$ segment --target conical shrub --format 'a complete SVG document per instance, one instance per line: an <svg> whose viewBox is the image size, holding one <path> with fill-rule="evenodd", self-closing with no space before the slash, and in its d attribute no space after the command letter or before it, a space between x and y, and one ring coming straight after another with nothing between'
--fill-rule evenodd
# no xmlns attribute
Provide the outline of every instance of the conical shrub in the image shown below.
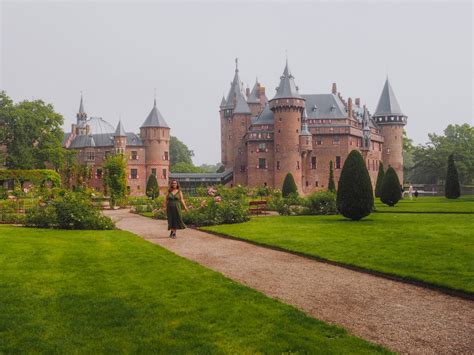
<svg viewBox="0 0 474 355"><path fill-rule="evenodd" d="M328 190L332 192L336 192L336 188L334 178L333 162L332 159L329 163L329 177L328 186Z"/></svg>
<svg viewBox="0 0 474 355"><path fill-rule="evenodd" d="M287 196L293 193L297 193L297 188L293 175L290 173L288 173L285 178L283 184L282 189L282 193L283 197L289 197Z"/></svg>
<svg viewBox="0 0 474 355"><path fill-rule="evenodd" d="M376 182L375 191L375 197L379 197L378 198L381 196L381 192L384 175L385 175L383 163L381 161L379 164L379 169Z"/></svg>
<svg viewBox="0 0 474 355"><path fill-rule="evenodd" d="M146 195L151 198L154 199L159 196L159 188L157 180L155 175L153 174L151 174L148 179L147 181L146 188Z"/></svg>
<svg viewBox="0 0 474 355"><path fill-rule="evenodd" d="M460 186L457 168L456 168L454 160L454 156L452 153L448 158L447 172L445 186L445 194L446 198L452 199L456 199L460 197Z"/></svg>
<svg viewBox="0 0 474 355"><path fill-rule="evenodd" d="M338 211L345 217L354 220L359 220L367 216L371 213L374 203L374 197L370 177L361 154L354 149L348 156L345 162L339 179L337 191L337 198L336 202Z"/></svg>
<svg viewBox="0 0 474 355"><path fill-rule="evenodd" d="M380 198L383 203L389 206L394 206L402 197L402 193L399 180L397 174L393 168L389 166L386 172L382 183L381 192Z"/></svg>

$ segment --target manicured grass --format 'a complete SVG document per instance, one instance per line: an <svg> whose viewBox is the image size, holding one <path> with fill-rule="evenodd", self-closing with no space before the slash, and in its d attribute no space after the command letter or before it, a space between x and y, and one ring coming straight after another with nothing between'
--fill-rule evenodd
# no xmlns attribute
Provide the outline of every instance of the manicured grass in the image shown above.
<svg viewBox="0 0 474 355"><path fill-rule="evenodd" d="M316 320L295 309L238 284L214 272L123 231L60 231L29 229L0 225L0 353L156 353L171 354L194 353L210 354L229 353L367 353L386 352L384 349L349 335L344 330Z"/></svg>
<svg viewBox="0 0 474 355"><path fill-rule="evenodd" d="M466 292L474 293L474 219L471 215L451 214L409 214L375 213L358 222L349 221L340 216L257 217L246 223L240 224L205 227L203 229L217 232L267 245L274 246L342 263L361 267Z"/></svg>
<svg viewBox="0 0 474 355"><path fill-rule="evenodd" d="M389 212L396 213L401 212L405 213L409 212L418 213L469 213L474 214L474 196L463 196L458 199L448 199L444 197L422 197L414 198L411 200L407 197L397 203L397 205L390 207L380 202L380 199L376 199L375 205L378 212Z"/></svg>

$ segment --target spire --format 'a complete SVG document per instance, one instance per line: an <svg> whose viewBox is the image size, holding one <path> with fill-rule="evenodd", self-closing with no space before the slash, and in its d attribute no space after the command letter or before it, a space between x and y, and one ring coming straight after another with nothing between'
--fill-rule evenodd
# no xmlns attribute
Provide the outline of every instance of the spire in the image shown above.
<svg viewBox="0 0 474 355"><path fill-rule="evenodd" d="M277 91L275 96L272 100L276 99L287 98L303 98L299 95L298 88L294 82L294 78L290 71L288 63L288 59L286 59L286 63L283 74L280 79L280 83L278 87L277 86Z"/></svg>
<svg viewBox="0 0 474 355"><path fill-rule="evenodd" d="M169 128L169 127L161 114L158 109L156 103L156 96L154 100L154 105L152 109L147 117L145 121L142 125L141 128L152 127L160 127Z"/></svg>
<svg viewBox="0 0 474 355"><path fill-rule="evenodd" d="M247 99L247 102L250 103L260 103L259 91L260 83L258 82L258 78L257 78L252 90L249 95Z"/></svg>
<svg viewBox="0 0 474 355"><path fill-rule="evenodd" d="M226 107L233 107L234 103L234 99L237 99L238 94L243 94L243 90L242 83L240 79L238 65L238 58L236 58L235 61L235 72L233 80L231 84L231 87L227 96L226 101Z"/></svg>
<svg viewBox="0 0 474 355"><path fill-rule="evenodd" d="M87 119L87 115L84 109L83 98L83 94L81 90L80 106L79 107L78 113L76 114L77 122L78 126L81 121L85 121Z"/></svg>
<svg viewBox="0 0 474 355"><path fill-rule="evenodd" d="M80 104L79 111L77 112L81 113L85 113L83 102L83 94L81 90L81 95Z"/></svg>
<svg viewBox="0 0 474 355"><path fill-rule="evenodd" d="M119 120L119 122L115 131L114 137L125 137L127 136L121 120Z"/></svg>
<svg viewBox="0 0 474 355"><path fill-rule="evenodd" d="M388 76L387 76L383 90L379 99L377 107L375 111L374 116L386 116L391 115L404 116L389 81Z"/></svg>
<svg viewBox="0 0 474 355"><path fill-rule="evenodd" d="M307 117L306 106L303 110L301 119L302 123L301 131L300 135L304 136L308 136L312 135L309 130L307 121Z"/></svg>
<svg viewBox="0 0 474 355"><path fill-rule="evenodd" d="M220 108L224 108L226 105L226 100L224 96L223 96L220 104Z"/></svg>

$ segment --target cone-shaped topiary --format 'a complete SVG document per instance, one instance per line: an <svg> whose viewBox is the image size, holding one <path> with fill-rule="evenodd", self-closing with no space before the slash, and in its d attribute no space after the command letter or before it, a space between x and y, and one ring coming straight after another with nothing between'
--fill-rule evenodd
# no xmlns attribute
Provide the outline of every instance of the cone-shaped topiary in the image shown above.
<svg viewBox="0 0 474 355"><path fill-rule="evenodd" d="M382 184L385 173L384 170L383 164L380 160L379 167L379 169L376 182L375 191L375 197L380 197L381 193Z"/></svg>
<svg viewBox="0 0 474 355"><path fill-rule="evenodd" d="M454 160L454 156L452 153L448 158L448 162L446 179L445 186L445 194L446 198L452 199L456 199L460 197L460 187L458 173Z"/></svg>
<svg viewBox="0 0 474 355"><path fill-rule="evenodd" d="M374 203L374 197L370 177L361 154L354 149L348 156L345 162L339 179L337 191L337 197L336 202L338 211L345 217L355 220L359 220L371 213Z"/></svg>
<svg viewBox="0 0 474 355"><path fill-rule="evenodd" d="M297 193L297 187L294 179L291 173L288 173L285 178L283 184L282 189L282 193L283 197L289 197L287 196L293 193Z"/></svg>
<svg viewBox="0 0 474 355"><path fill-rule="evenodd" d="M153 174L151 174L148 179L147 181L146 188L146 195L151 198L154 199L159 196L159 188L157 180L155 175Z"/></svg>
<svg viewBox="0 0 474 355"><path fill-rule="evenodd" d="M394 169L390 165L386 172L382 183L381 192L380 198L383 203L389 206L393 206L402 198L402 194L399 181L398 176Z"/></svg>
<svg viewBox="0 0 474 355"><path fill-rule="evenodd" d="M329 176L328 187L328 191L335 192L336 192L336 188L334 180L333 162L332 159L329 163Z"/></svg>

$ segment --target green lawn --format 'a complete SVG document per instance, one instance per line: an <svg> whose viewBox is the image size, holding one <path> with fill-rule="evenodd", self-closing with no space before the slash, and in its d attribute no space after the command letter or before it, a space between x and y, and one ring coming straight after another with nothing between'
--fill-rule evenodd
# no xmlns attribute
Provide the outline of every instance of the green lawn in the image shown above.
<svg viewBox="0 0 474 355"><path fill-rule="evenodd" d="M365 268L463 291L474 293L474 219L471 215L451 214L414 214L375 213L358 222L353 222L338 216L260 217L252 218L250 222L240 224L205 227L204 229L248 240L334 261Z"/></svg>
<svg viewBox="0 0 474 355"><path fill-rule="evenodd" d="M238 284L214 272L145 241L130 233L121 231L56 231L0 226L0 353L161 353L166 354L197 353L282 353L286 352L313 353L365 353L386 352L384 349L348 335L344 330L316 320L295 309Z"/></svg>
<svg viewBox="0 0 474 355"><path fill-rule="evenodd" d="M444 197L420 197L410 200L406 197L393 207L390 207L380 202L377 198L375 204L377 212L389 212L396 213L400 212L407 213L405 212L422 213L469 213L474 214L474 196L464 196L460 198L452 200Z"/></svg>

